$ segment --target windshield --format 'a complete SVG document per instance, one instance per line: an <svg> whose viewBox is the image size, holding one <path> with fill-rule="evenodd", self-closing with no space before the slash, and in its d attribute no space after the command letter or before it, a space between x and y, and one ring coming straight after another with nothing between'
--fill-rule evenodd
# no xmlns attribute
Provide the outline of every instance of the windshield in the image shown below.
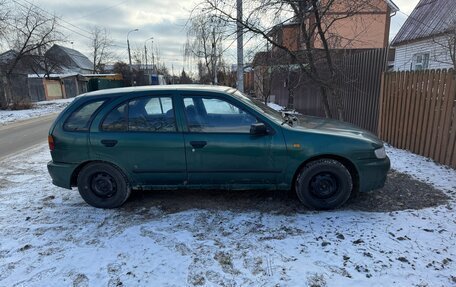
<svg viewBox="0 0 456 287"><path fill-rule="evenodd" d="M263 114L266 114L267 117L271 119L275 120L281 123L284 119L281 112L275 110L265 104L261 101L257 99L252 99L241 92L237 90L231 94L236 97L238 99L247 104L254 109Z"/></svg>

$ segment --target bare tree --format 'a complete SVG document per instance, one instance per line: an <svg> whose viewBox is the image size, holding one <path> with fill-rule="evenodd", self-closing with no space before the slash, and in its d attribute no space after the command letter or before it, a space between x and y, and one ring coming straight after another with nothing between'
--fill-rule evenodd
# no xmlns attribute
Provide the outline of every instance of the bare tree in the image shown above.
<svg viewBox="0 0 456 287"><path fill-rule="evenodd" d="M288 95L287 109L294 110L294 103L293 101L295 92L303 83L303 74L300 69L299 65L292 63L288 54L281 51L268 51L266 52L258 53L256 58L254 60L255 69L254 76L254 86L257 96L260 96L266 105L270 100L270 98L273 92L274 81L283 80L282 86L286 88Z"/></svg>
<svg viewBox="0 0 456 287"><path fill-rule="evenodd" d="M92 51L91 54L93 62L93 73L99 72L102 67L102 64L109 60L110 56L112 55L111 50L112 45L113 47L113 41L110 36L106 29L98 26L94 26L91 31L91 38L90 47Z"/></svg>
<svg viewBox="0 0 456 287"><path fill-rule="evenodd" d="M60 72L59 71L65 66L61 59L51 54L45 53L42 55L31 55L27 57L24 61L37 76L44 75L43 78L50 78L51 74Z"/></svg>
<svg viewBox="0 0 456 287"><path fill-rule="evenodd" d="M257 35L273 46L273 49L284 51L290 58L291 63L299 67L301 73L320 86L320 96L326 117L332 117L332 113L329 107L329 98L334 100L337 111L337 117L343 121L343 108L341 98L335 86L335 80L338 72L332 56L331 45L341 45L342 41L335 39L335 35L332 31L337 21L350 17L372 5L371 0L281 0L274 1L259 0L252 0L245 4L244 18L240 23L246 33ZM193 11L200 10L202 15L214 14L225 22L237 23L235 2L226 0L204 0ZM276 34L270 32L272 28L288 22L294 23L299 31L295 34L299 48L303 53L289 47L280 41ZM337 5L339 13L331 13L331 9ZM293 99L289 102L292 106Z"/></svg>
<svg viewBox="0 0 456 287"><path fill-rule="evenodd" d="M56 17L48 17L43 15L32 6L19 5L15 7L10 7L10 19L6 22L10 28L5 39L8 45L14 52L14 57L2 70L2 82L4 89L4 105L8 105L13 101L11 87L11 76L19 63L29 57L39 55L57 41L61 41L63 37L61 33L57 31L57 22Z"/></svg>
<svg viewBox="0 0 456 287"><path fill-rule="evenodd" d="M0 0L0 48L3 43L4 45L4 40L5 36L8 32L8 20L11 13L10 9L8 9L6 2L6 0Z"/></svg>
<svg viewBox="0 0 456 287"><path fill-rule="evenodd" d="M439 37L433 41L441 46L443 50L443 57L436 55L435 60L439 61L443 63L448 64L452 66L452 68L456 70L456 20L453 20L448 26L445 33L440 37ZM445 57L448 55L450 57ZM443 60L439 59L443 58Z"/></svg>
<svg viewBox="0 0 456 287"><path fill-rule="evenodd" d="M453 69L456 70L456 20L450 27L448 36L447 37L448 48L450 57L451 60L453 65Z"/></svg>
<svg viewBox="0 0 456 287"><path fill-rule="evenodd" d="M56 17L48 17L44 16L31 7L28 7L20 10L15 16L13 33L13 43L12 48L18 52L14 60L10 65L8 69L8 73L12 72L18 63L24 56L35 53L41 54L40 53L62 39L61 34L57 31L56 24L57 22Z"/></svg>
<svg viewBox="0 0 456 287"><path fill-rule="evenodd" d="M209 75L209 82L212 84L218 84L218 71L222 60L223 52L223 48L222 43L226 36L226 28L223 20L213 15L199 15L191 18L187 27L187 42L185 48L185 56L197 59L199 64L200 80L204 79L204 74Z"/></svg>
<svg viewBox="0 0 456 287"><path fill-rule="evenodd" d="M257 53L253 63L254 63L255 67L254 74L254 88L255 94L263 100L265 104L269 103L272 93L273 80L279 73L281 69L280 60L271 51Z"/></svg>

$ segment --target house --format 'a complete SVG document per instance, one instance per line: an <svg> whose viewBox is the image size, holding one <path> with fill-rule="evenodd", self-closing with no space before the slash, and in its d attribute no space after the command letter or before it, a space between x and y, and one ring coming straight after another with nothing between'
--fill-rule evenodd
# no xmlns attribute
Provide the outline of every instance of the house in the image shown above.
<svg viewBox="0 0 456 287"><path fill-rule="evenodd" d="M8 73L11 74L18 74L25 75L31 73L35 71L44 72L38 68L35 64L38 60L40 56L31 54L24 55L21 57L17 58L19 53L12 49L0 54L0 74L4 75Z"/></svg>
<svg viewBox="0 0 456 287"><path fill-rule="evenodd" d="M54 44L45 54L46 57L50 58L59 63L60 69L62 73L70 73L89 74L93 72L94 64L84 55L78 51L70 48Z"/></svg>
<svg viewBox="0 0 456 287"><path fill-rule="evenodd" d="M417 5L393 40L392 45L396 48L394 70L396 71L434 69L454 68L456 64L454 57L456 38L456 0L420 0ZM450 52L452 47L453 53Z"/></svg>
<svg viewBox="0 0 456 287"><path fill-rule="evenodd" d="M327 30L326 35L331 49L358 49L381 48L387 47L389 43L389 34L391 18L400 9L390 0L373 0L368 3L364 1L360 4L359 8L347 7L343 0L336 0L326 13L322 25ZM293 51L303 50L305 47L299 32L299 21L291 21L291 22L275 26L270 33L276 42L288 48ZM317 49L323 48L322 43L317 39L313 39L311 44L312 48ZM315 18L311 16L305 24L312 25L315 23ZM327 0L322 0L323 5Z"/></svg>
<svg viewBox="0 0 456 287"><path fill-rule="evenodd" d="M39 70L34 64L37 59L38 55L25 55L21 57L18 57L18 52L14 50L8 50L0 55L0 107L5 107L13 103L20 103L29 100L28 96L27 81L27 75Z"/></svg>
<svg viewBox="0 0 456 287"><path fill-rule="evenodd" d="M7 69L11 62L17 57L17 53L16 51L12 49L0 54L0 68L5 69Z"/></svg>
<svg viewBox="0 0 456 287"><path fill-rule="evenodd" d="M18 57L18 52L13 50L6 51L0 55L0 106L4 106L12 103L49 100L53 99L74 97L87 91L88 86L88 82L91 77L103 78L110 77L115 79L118 75L93 75L93 64L88 58L76 50L58 45L54 45L44 54L28 54Z"/></svg>

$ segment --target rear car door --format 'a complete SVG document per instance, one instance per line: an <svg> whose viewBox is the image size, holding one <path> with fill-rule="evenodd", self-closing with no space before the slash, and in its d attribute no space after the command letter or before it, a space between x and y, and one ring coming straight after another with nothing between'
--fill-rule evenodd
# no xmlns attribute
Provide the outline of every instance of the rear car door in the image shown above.
<svg viewBox="0 0 456 287"><path fill-rule="evenodd" d="M94 124L90 134L91 154L98 159L111 162L123 168L135 178L136 184L145 185L182 185L186 180L186 167L183 134L178 130L172 94L156 94L132 97L127 100L117 101L102 111Z"/></svg>
<svg viewBox="0 0 456 287"><path fill-rule="evenodd" d="M246 188L250 185L269 185L278 183L286 164L286 149L282 133L271 128L269 133L265 135L250 135L250 125L263 121L253 111L249 111L239 103L227 96L225 97L221 94L212 93L203 95L182 95L182 103L186 128L184 135L187 161L188 183L192 185L204 185L208 184L216 186L231 185L232 188Z"/></svg>

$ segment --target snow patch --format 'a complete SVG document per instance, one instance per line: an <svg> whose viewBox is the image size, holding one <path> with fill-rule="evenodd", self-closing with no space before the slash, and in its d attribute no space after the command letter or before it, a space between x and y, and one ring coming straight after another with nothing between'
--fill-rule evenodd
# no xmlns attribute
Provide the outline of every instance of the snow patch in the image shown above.
<svg viewBox="0 0 456 287"><path fill-rule="evenodd" d="M391 160L391 168L399 172L408 174L414 178L432 185L438 189L452 193L456 192L456 170L446 166L436 163L430 159L419 155L414 154L408 151L395 148L387 144L385 146L387 153Z"/></svg>
<svg viewBox="0 0 456 287"><path fill-rule="evenodd" d="M271 108L277 111L281 111L286 109L284 107L274 103L270 102L267 105Z"/></svg>
<svg viewBox="0 0 456 287"><path fill-rule="evenodd" d="M24 110L0 110L0 125L4 125L9 124L14 122L43 116L54 113L57 113L61 111L70 103L75 99L71 98L69 99L63 99L48 101L43 101L34 103L34 107L30 109Z"/></svg>
<svg viewBox="0 0 456 287"><path fill-rule="evenodd" d="M284 215L273 212L235 211L226 208L223 203L216 209L195 208L177 212L162 209L160 201L167 198L153 198L146 202L139 201L136 205L127 203L122 209L106 210L93 208L84 203L76 190L66 190L53 186L46 169L46 162L51 159L47 147L43 145L1 162L0 185L0 286L260 286L450 286L455 284L456 232L455 198L446 206L425 209L388 212L362 212L351 210L339 210L328 212L298 212ZM437 187L448 188L454 183L454 172L411 153L387 147L394 168L424 180ZM445 180L451 183L442 185Z"/></svg>
<svg viewBox="0 0 456 287"><path fill-rule="evenodd" d="M298 115L302 114L294 110L289 110L286 108L282 106L275 103L269 102L267 105L271 108L275 110L286 114Z"/></svg>

